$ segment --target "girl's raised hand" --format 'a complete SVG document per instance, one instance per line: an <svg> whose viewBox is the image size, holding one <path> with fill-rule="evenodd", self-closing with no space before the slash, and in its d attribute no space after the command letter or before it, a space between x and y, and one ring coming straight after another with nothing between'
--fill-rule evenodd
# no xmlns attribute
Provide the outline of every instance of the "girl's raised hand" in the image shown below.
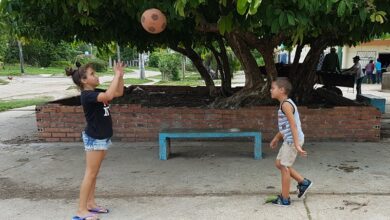
<svg viewBox="0 0 390 220"><path fill-rule="evenodd" d="M117 74L121 77L125 76L124 75L124 71L125 65L123 62L118 62L114 65L113 69L115 74Z"/></svg>

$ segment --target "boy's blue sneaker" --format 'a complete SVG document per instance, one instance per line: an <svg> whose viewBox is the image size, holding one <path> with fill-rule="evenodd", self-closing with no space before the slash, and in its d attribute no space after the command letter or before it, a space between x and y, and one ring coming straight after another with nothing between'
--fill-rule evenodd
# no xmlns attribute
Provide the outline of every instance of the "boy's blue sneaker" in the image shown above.
<svg viewBox="0 0 390 220"><path fill-rule="evenodd" d="M297 185L298 191L298 198L300 198L306 194L308 190L313 184L313 182L305 178L304 177L304 181L301 183Z"/></svg>
<svg viewBox="0 0 390 220"><path fill-rule="evenodd" d="M272 204L281 206L285 206L287 207L291 205L291 203L290 198L286 199L285 199L280 195L278 195L276 199L273 202L272 200Z"/></svg>

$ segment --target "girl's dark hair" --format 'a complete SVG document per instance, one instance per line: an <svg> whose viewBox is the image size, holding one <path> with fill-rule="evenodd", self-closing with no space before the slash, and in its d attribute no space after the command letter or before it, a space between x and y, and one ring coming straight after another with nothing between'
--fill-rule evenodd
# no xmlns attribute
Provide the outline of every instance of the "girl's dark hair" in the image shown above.
<svg viewBox="0 0 390 220"><path fill-rule="evenodd" d="M67 76L72 76L72 78L73 82L77 85L79 89L83 90L83 85L81 80L84 79L86 79L87 75L87 69L89 68L93 68L92 64L88 63L88 64L82 66L79 62L76 62L76 69L71 68L67 68L66 67L65 72Z"/></svg>

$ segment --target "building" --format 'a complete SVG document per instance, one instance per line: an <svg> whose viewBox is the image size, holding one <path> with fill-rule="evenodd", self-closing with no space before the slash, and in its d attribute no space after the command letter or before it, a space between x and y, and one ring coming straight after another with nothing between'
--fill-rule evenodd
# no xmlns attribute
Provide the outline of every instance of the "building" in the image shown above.
<svg viewBox="0 0 390 220"><path fill-rule="evenodd" d="M363 68L371 59L375 61L378 57L382 64L383 69L390 65L390 39L385 40L375 40L368 42L360 44L354 47L344 46L342 52L343 53L342 58L342 67L343 69L351 67L353 64L352 58L355 56L360 56L360 62Z"/></svg>

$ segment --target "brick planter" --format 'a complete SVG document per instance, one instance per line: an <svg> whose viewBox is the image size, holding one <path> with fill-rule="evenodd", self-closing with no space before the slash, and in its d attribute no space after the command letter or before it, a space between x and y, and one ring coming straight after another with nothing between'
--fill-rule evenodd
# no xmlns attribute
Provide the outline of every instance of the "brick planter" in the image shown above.
<svg viewBox="0 0 390 220"><path fill-rule="evenodd" d="M244 108L236 110L226 109L210 109L183 107L178 108L166 107L143 107L138 104L112 104L111 108L114 130L114 140L127 142L150 141L158 141L158 131L163 128L250 128L259 129L263 134L263 139L268 142L277 131L277 123L276 106ZM310 109L301 105L299 109L304 133L307 141L380 141L380 113L377 109L367 106L339 107L320 109ZM81 106L68 106L51 103L36 107L36 115L39 137L43 140L49 142L66 142L81 141L80 134L85 126L83 111Z"/></svg>

